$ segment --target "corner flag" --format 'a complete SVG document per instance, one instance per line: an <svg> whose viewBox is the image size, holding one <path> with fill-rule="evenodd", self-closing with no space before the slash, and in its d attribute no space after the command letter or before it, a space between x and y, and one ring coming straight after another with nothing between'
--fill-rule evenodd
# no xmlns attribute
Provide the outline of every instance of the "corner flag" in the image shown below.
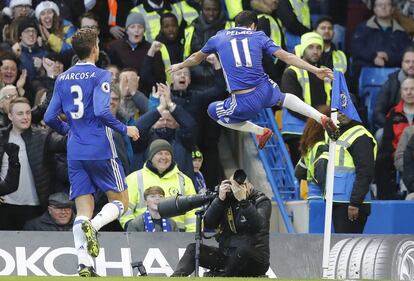
<svg viewBox="0 0 414 281"><path fill-rule="evenodd" d="M349 118L361 122L361 120L355 107L350 96L346 82L346 80L343 73L335 70L334 73L334 77L332 89L332 98L331 107L336 109L340 112L346 115Z"/></svg>

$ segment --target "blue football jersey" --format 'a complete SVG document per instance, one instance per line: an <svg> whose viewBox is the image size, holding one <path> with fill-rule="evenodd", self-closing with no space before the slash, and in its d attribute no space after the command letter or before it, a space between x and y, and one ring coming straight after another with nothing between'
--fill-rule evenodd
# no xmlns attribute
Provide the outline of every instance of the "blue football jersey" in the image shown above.
<svg viewBox="0 0 414 281"><path fill-rule="evenodd" d="M251 88L257 86L264 81L268 80L268 76L263 69L262 62L263 54L271 56L276 51L280 49L263 31L254 31L250 29L241 27L237 27L219 31L215 36L210 38L201 50L204 54L218 53L223 68L223 72L227 82L228 91L233 91Z"/></svg>
<svg viewBox="0 0 414 281"><path fill-rule="evenodd" d="M65 72L59 75L56 80L53 96L44 117L45 122L53 129L62 134L68 133L68 141L67 148L68 160L103 160L117 157L116 151L112 134L112 129L126 135L127 127L115 118L110 111L110 98L111 92L110 87L111 79L111 72L101 69L90 63L77 63ZM67 122L62 122L58 117L61 112L65 113Z"/></svg>

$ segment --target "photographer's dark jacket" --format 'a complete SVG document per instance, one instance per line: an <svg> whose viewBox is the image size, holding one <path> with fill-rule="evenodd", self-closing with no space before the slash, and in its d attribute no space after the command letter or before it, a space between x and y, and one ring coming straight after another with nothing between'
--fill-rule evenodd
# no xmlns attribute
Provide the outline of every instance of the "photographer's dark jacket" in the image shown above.
<svg viewBox="0 0 414 281"><path fill-rule="evenodd" d="M259 252L261 253L263 263L269 263L269 224L271 213L271 200L259 191L253 190L245 202L239 202L234 199L228 199L222 202L217 196L207 210L204 217L204 226L209 229L220 228L220 233L217 239L219 243L220 250L226 255L231 255L234 250L239 246L249 244ZM236 230L232 230L231 224L232 219ZM230 207L232 211L232 216L228 215Z"/></svg>

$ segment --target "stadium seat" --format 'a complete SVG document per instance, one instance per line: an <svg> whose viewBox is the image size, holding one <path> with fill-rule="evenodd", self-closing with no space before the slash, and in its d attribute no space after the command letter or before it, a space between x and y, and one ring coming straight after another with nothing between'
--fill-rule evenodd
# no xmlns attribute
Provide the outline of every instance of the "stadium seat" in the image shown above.
<svg viewBox="0 0 414 281"><path fill-rule="evenodd" d="M367 93L364 89L364 88L369 87L381 87L386 80L388 79L388 75L393 72L394 72L400 69L398 68L387 68L367 67L363 67L360 74L359 79L359 95L362 99Z"/></svg>
<svg viewBox="0 0 414 281"><path fill-rule="evenodd" d="M334 36L332 41L335 45L337 49L344 51L345 49L345 45L346 31L345 27L337 24L335 24L334 27Z"/></svg>
<svg viewBox="0 0 414 281"><path fill-rule="evenodd" d="M316 28L315 27L316 22L324 15L318 14L311 14L311 22L312 28Z"/></svg>
<svg viewBox="0 0 414 281"><path fill-rule="evenodd" d="M367 87L366 89L369 93L366 97L365 101L365 105L367 108L367 114L368 124L371 130L372 129L374 128L374 114L377 97L380 91L380 87Z"/></svg>
<svg viewBox="0 0 414 281"><path fill-rule="evenodd" d="M286 31L285 35L286 43L286 48L288 52L294 53L294 49L296 45L300 44L300 36L295 35L287 31Z"/></svg>
<svg viewBox="0 0 414 281"><path fill-rule="evenodd" d="M374 124L373 120L376 100L382 86L388 78L389 74L399 70L399 68L383 68L363 67L359 79L359 95L367 109L367 113L368 125L372 129Z"/></svg>

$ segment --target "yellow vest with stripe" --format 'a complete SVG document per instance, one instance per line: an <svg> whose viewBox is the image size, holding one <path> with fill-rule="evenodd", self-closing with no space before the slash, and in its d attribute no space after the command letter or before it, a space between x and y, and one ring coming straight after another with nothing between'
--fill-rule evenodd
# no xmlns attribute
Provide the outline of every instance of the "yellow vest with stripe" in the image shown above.
<svg viewBox="0 0 414 281"><path fill-rule="evenodd" d="M377 145L375 139L369 131L361 125L357 125L347 130L340 136L336 142L335 161L334 189L333 194L333 201L338 202L349 203L351 196L356 176L355 167L352 156L347 149L353 144L355 140L361 136L366 135L371 138L374 144L374 160L376 159ZM369 203L371 198L370 192L368 192L364 199L364 203Z"/></svg>
<svg viewBox="0 0 414 281"><path fill-rule="evenodd" d="M242 2L241 0L225 0L224 2L227 10L228 16L229 19L233 20L237 14L243 11L243 7Z"/></svg>
<svg viewBox="0 0 414 281"><path fill-rule="evenodd" d="M177 194L188 195L192 195L196 194L192 180L180 171L178 169L177 164L173 169L161 177L160 177L145 166L141 169L132 173L126 177L128 188L129 203L127 212L120 218L120 222L123 228L127 222L143 214L146 209L144 202L144 190L152 186L159 186L164 190L166 198ZM183 215L174 217L173 219L177 224L178 228L182 229L188 232L195 232L195 210L191 210Z"/></svg>
<svg viewBox="0 0 414 281"><path fill-rule="evenodd" d="M160 51L161 55L164 65L164 69L166 77L166 81L167 85L171 85L172 82L171 75L170 71L167 70L171 67L171 62L169 53L167 48L164 43L163 45L162 43Z"/></svg>
<svg viewBox="0 0 414 281"><path fill-rule="evenodd" d="M305 124L306 122L292 115L287 109L288 108L283 108L282 113L282 134L292 134L301 135L303 132ZM298 81L302 88L303 99L305 103L311 105L311 93L309 79L309 75L307 71L293 66L288 67L295 71ZM331 96L330 92L332 87L330 82L324 82L324 86L326 97L326 104L330 105Z"/></svg>
<svg viewBox="0 0 414 281"><path fill-rule="evenodd" d="M283 34L282 28L281 30L282 25L281 21L279 19L275 20L272 16L265 14L260 14L259 16L258 14L258 19L262 18L263 17L269 20L271 33L270 32L270 37L278 46L282 46L282 39L284 36L282 37L282 32Z"/></svg>
<svg viewBox="0 0 414 281"><path fill-rule="evenodd" d="M183 18L184 20L187 24L188 25L190 25L199 15L198 11L187 3L186 1L180 1L180 2L173 4L172 5L176 7L180 12L178 20L180 22L181 22Z"/></svg>
<svg viewBox="0 0 414 281"><path fill-rule="evenodd" d="M300 23L308 28L311 28L311 22L310 11L308 3L308 0L289 0L290 3L293 8L293 11L297 18Z"/></svg>
<svg viewBox="0 0 414 281"><path fill-rule="evenodd" d="M161 27L160 22L160 15L155 11L147 12L145 9L143 4L141 4L130 10L130 13L139 13L143 15L145 22L146 27L145 30L145 39L150 42L154 41L156 36L158 35ZM171 5L172 9L172 11L166 10L163 12L172 12L177 17L179 26L181 23L182 18L181 16L181 12L176 5Z"/></svg>
<svg viewBox="0 0 414 281"><path fill-rule="evenodd" d="M184 40L185 38L184 47L184 59L185 59L191 55L191 46L192 40L194 33L195 29L196 28L192 25L185 29L185 33ZM225 25L225 29L231 28L234 27L234 22L230 21L226 21Z"/></svg>
<svg viewBox="0 0 414 281"><path fill-rule="evenodd" d="M345 74L347 70L347 58L345 54L340 50L334 50L332 53L332 58L333 66L334 70L337 70Z"/></svg>
<svg viewBox="0 0 414 281"><path fill-rule="evenodd" d="M314 164L315 166L316 161L322 158L328 159L328 155L325 153L320 154L317 158L316 154L318 150L321 146L323 146L327 145L325 141L319 141L310 148L307 153L303 158L304 163L307 169L308 192L307 198L308 200L313 199L323 199L322 193L320 188L317 184L317 182L315 178L315 169Z"/></svg>

